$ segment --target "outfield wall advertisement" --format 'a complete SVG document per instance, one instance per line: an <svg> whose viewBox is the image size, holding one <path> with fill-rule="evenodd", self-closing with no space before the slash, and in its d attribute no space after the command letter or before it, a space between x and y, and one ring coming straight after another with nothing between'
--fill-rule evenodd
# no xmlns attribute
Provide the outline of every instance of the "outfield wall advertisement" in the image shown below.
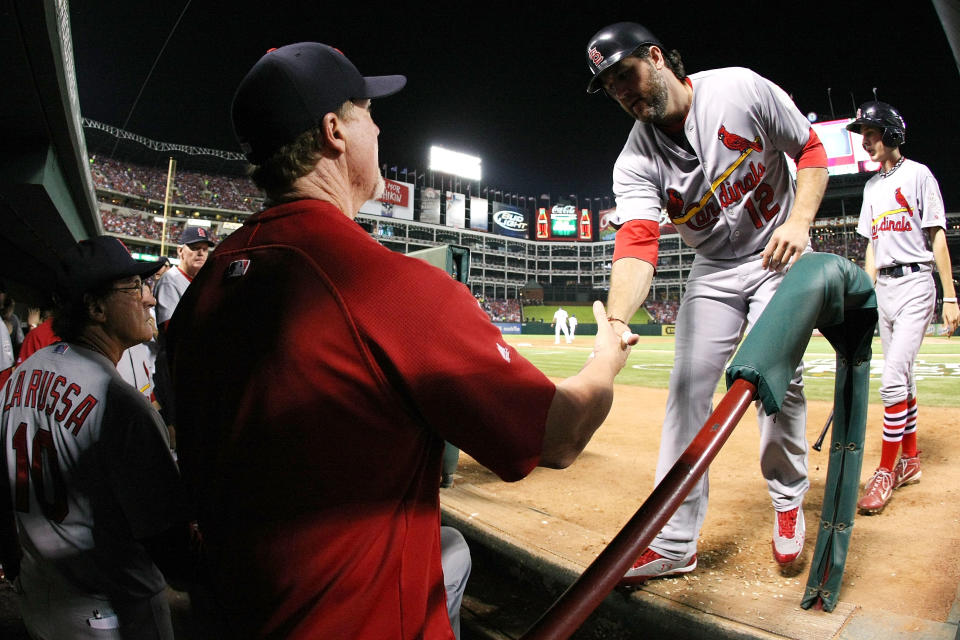
<svg viewBox="0 0 960 640"><path fill-rule="evenodd" d="M510 205L503 203L495 202L493 216L493 231L498 234L506 236L525 239L529 238L528 225L525 214Z"/></svg>
<svg viewBox="0 0 960 640"><path fill-rule="evenodd" d="M488 221L488 199L472 196L470 197L470 227L472 230L483 231L485 232L489 230Z"/></svg>
<svg viewBox="0 0 960 640"><path fill-rule="evenodd" d="M446 191L446 225L458 229L464 229L465 225L466 203L464 194L448 191Z"/></svg>
<svg viewBox="0 0 960 640"><path fill-rule="evenodd" d="M379 200L368 200L360 207L360 213L407 220L414 220L414 184L385 179L385 188L384 193Z"/></svg>
<svg viewBox="0 0 960 640"><path fill-rule="evenodd" d="M425 223L440 224L440 204L441 192L435 188L429 187L424 187L421 192L421 206L420 221Z"/></svg>

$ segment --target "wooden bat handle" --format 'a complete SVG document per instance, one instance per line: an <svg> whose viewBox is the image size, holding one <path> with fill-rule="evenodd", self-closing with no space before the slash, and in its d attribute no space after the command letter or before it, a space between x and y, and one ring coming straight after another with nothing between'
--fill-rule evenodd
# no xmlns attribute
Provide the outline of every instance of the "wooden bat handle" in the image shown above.
<svg viewBox="0 0 960 640"><path fill-rule="evenodd" d="M613 589L641 552L645 550L677 509L713 460L753 400L757 389L752 383L737 379L685 451L635 514L581 576L523 636L521 640L563 640L568 639Z"/></svg>

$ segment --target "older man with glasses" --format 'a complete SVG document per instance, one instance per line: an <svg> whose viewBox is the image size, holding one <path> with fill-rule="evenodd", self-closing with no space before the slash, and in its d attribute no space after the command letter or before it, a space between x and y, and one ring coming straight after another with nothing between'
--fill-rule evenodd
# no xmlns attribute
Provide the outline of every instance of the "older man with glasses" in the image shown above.
<svg viewBox="0 0 960 640"><path fill-rule="evenodd" d="M62 341L37 351L20 365L3 388L0 433L3 450L0 478L0 560L18 595L23 621L33 638L173 638L164 577L157 565L171 568L179 535L186 539L186 527L180 527L179 474L169 449L167 432L157 412L117 373L116 364L125 350L152 337L149 310L156 302L141 280L158 271L161 262L136 262L118 239L102 236L78 243L65 256L52 328Z"/></svg>

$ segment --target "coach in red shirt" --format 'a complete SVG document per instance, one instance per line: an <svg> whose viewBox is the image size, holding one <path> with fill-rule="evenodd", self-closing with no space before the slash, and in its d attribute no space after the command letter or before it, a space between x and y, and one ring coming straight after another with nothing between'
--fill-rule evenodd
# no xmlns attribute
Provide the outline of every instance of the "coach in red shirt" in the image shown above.
<svg viewBox="0 0 960 640"><path fill-rule="evenodd" d="M350 638L452 638L442 575L438 488L444 440L453 443L506 480L520 480L536 466L563 467L574 461L611 408L613 376L624 366L630 339L614 335L598 302L598 334L592 356L579 374L555 385L504 341L465 286L425 262L394 253L375 242L354 220L362 203L383 193L378 160L378 128L370 114L370 99L397 93L407 81L403 76L363 77L340 51L318 43L300 43L267 52L244 78L233 101L233 125L247 157L255 166L253 179L267 194L270 208L255 215L221 244L181 299L170 326L182 472L192 490L204 543L201 583L193 599L199 617L217 637Z"/></svg>

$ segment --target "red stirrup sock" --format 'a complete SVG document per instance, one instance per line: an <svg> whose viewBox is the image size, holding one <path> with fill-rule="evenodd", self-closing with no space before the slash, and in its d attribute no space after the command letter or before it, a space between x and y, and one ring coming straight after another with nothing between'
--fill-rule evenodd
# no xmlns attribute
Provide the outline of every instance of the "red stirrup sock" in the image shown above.
<svg viewBox="0 0 960 640"><path fill-rule="evenodd" d="M905 457L915 457L917 454L917 426L918 408L916 396L907 399L907 415L902 442L902 455Z"/></svg>
<svg viewBox="0 0 960 640"><path fill-rule="evenodd" d="M892 470L897 458L904 432L907 415L907 401L904 400L893 405L884 407L883 432L883 437L880 467L888 470Z"/></svg>

